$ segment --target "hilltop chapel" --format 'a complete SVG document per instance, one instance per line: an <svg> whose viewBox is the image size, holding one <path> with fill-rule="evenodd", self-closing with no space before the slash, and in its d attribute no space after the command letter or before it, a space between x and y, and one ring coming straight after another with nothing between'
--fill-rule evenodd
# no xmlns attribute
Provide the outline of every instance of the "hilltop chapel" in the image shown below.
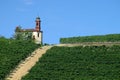
<svg viewBox="0 0 120 80"><path fill-rule="evenodd" d="M42 44L43 32L42 30L41 32L41 22L40 17L37 17L35 21L36 23L35 29L18 29L20 27L18 26L16 27L15 32L17 33L27 33L25 32L30 33L31 33L31 37L33 38L30 38L34 40L36 44ZM16 30L20 30L18 31ZM24 34L24 35L25 35L26 34ZM27 34L27 36L28 36L28 35Z"/></svg>

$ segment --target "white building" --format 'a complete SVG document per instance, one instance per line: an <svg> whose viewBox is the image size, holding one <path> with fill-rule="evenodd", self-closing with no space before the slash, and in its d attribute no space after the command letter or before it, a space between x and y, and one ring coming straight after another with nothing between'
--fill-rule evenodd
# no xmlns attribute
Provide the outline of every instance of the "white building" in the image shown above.
<svg viewBox="0 0 120 80"><path fill-rule="evenodd" d="M24 33L24 35L25 37L25 35L28 36L28 35L25 34L27 31L27 33L31 33L32 34L32 38L35 42L37 44L42 44L43 40L42 41L43 37L43 31L41 31L41 21L39 17L37 17L35 23L36 21L36 25L35 29L19 29L18 30L19 26L17 26L15 32L20 33Z"/></svg>

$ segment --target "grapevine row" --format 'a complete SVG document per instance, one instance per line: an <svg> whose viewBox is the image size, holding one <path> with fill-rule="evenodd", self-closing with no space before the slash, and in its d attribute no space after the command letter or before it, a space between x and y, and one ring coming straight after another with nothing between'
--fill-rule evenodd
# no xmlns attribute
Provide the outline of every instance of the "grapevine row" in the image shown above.
<svg viewBox="0 0 120 80"><path fill-rule="evenodd" d="M75 43L88 42L120 42L120 34L111 34L107 35L103 35L99 36L101 35L97 36L91 36L77 37L63 38L60 39L60 43Z"/></svg>
<svg viewBox="0 0 120 80"><path fill-rule="evenodd" d="M12 40L4 39L0 39L0 80L4 80L4 79L10 72L12 70L19 64L21 60L23 60L28 56L30 55L32 51L36 49L38 46L35 44L31 42L27 41L22 41Z"/></svg>
<svg viewBox="0 0 120 80"><path fill-rule="evenodd" d="M23 80L119 80L120 78L120 73L119 75L120 69L120 46L114 46L110 47L102 46L87 46L85 47L80 46L76 47L54 47L47 51L47 53L43 55L43 56L39 61L30 71L26 76L21 79Z"/></svg>

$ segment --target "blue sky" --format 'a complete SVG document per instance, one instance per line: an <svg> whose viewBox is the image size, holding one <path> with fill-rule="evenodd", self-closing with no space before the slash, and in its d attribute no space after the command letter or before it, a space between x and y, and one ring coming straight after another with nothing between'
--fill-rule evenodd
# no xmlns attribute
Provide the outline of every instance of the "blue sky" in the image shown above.
<svg viewBox="0 0 120 80"><path fill-rule="evenodd" d="M34 28L35 26L35 18L39 15L42 21L42 23L41 24L43 32L43 37L44 43L48 43L52 44L59 43L59 39L62 37L84 36L95 35L100 35L109 34L120 33L120 0L0 0L0 35L4 36L8 38L13 36L15 28L17 25L21 25L23 29L24 28Z"/></svg>

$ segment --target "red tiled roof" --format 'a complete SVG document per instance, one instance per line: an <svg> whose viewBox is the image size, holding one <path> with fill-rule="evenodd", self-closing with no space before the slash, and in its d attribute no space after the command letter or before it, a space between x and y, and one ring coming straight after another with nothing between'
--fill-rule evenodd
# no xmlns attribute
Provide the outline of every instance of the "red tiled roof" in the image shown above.
<svg viewBox="0 0 120 80"><path fill-rule="evenodd" d="M32 29L24 29L20 30L20 32L36 32L38 30Z"/></svg>

